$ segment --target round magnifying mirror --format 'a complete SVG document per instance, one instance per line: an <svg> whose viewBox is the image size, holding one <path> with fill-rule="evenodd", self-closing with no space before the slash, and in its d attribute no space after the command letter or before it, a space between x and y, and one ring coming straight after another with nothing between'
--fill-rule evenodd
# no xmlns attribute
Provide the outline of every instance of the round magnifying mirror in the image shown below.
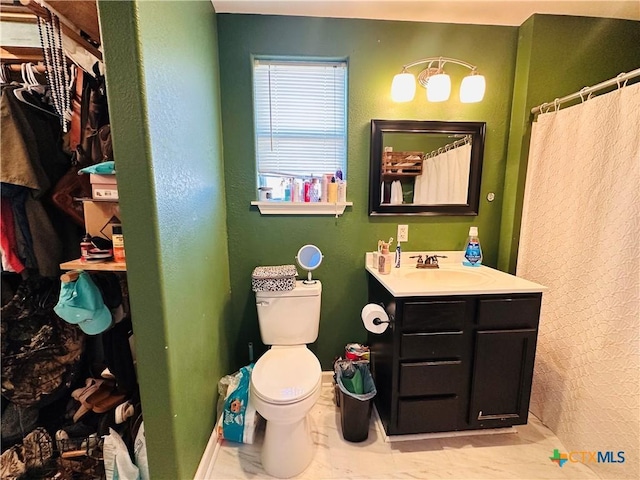
<svg viewBox="0 0 640 480"><path fill-rule="evenodd" d="M307 279L305 283L313 283L311 271L320 266L323 256L319 248L314 245L309 244L300 248L296 256L296 259L299 265L304 269L308 271Z"/></svg>

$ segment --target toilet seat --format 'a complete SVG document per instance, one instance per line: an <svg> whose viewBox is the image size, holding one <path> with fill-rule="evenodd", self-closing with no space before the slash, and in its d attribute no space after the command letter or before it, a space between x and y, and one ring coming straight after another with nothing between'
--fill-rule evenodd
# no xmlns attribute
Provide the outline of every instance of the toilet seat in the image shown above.
<svg viewBox="0 0 640 480"><path fill-rule="evenodd" d="M310 396L318 389L321 382L321 367L317 357L303 344L302 346L274 346L263 355L254 366L251 377L251 387L255 395L264 401L272 404L283 405L299 402Z"/></svg>

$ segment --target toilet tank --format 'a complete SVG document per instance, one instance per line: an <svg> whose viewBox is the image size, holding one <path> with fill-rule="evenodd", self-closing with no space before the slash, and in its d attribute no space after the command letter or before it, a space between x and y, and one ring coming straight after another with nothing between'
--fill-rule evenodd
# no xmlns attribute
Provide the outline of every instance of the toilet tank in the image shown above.
<svg viewBox="0 0 640 480"><path fill-rule="evenodd" d="M312 284L306 284L302 281L298 280L293 290L256 292L256 304L260 331L262 340L265 345L301 345L315 342L318 336L320 315L322 285L318 280Z"/></svg>

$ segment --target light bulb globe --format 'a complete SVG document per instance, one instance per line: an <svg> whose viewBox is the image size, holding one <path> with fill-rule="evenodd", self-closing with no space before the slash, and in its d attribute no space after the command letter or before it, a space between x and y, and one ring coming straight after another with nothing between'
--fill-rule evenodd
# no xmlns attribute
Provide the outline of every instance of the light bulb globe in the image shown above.
<svg viewBox="0 0 640 480"><path fill-rule="evenodd" d="M482 101L485 93L486 86L485 77L482 75L472 73L472 74L463 78L460 90L460 101L463 103L476 103Z"/></svg>
<svg viewBox="0 0 640 480"><path fill-rule="evenodd" d="M416 83L414 75L408 72L404 72L394 76L391 89L391 96L393 101L398 102L408 102L414 99L416 88Z"/></svg>
<svg viewBox="0 0 640 480"><path fill-rule="evenodd" d="M451 81L449 75L444 73L440 73L429 77L426 89L427 100L430 102L442 102L448 100L451 92Z"/></svg>

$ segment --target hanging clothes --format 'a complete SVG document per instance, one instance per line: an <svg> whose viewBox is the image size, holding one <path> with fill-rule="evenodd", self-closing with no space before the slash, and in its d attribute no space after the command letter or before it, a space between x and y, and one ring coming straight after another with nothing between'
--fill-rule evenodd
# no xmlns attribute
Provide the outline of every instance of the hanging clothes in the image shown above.
<svg viewBox="0 0 640 480"><path fill-rule="evenodd" d="M0 204L2 229L0 229L0 242L2 257L2 270L12 272L21 273L25 268L17 253L16 248L17 243L15 235L13 212L10 201L2 201Z"/></svg>
<svg viewBox="0 0 640 480"><path fill-rule="evenodd" d="M59 265L63 260L63 246L58 232L65 230L64 219L57 218L46 200L51 187L59 180L70 167L70 155L64 152L60 125L56 115L39 98L37 92L16 84L3 86L0 99L1 138L0 191L4 202L11 206L13 215L13 225L8 224L10 216L3 215L0 224L3 239L2 254L5 258L11 257L11 252L15 253L24 267L35 270L42 276L56 276L59 271ZM14 266L2 270L16 271Z"/></svg>

